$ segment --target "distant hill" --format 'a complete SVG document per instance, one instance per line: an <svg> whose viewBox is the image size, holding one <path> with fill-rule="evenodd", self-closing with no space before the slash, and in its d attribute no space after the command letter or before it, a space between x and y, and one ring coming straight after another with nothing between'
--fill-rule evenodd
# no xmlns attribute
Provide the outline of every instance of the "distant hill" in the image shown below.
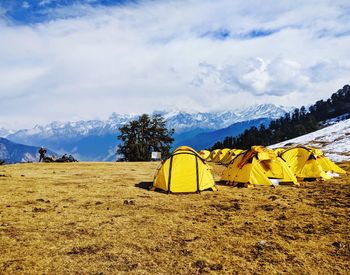
<svg viewBox="0 0 350 275"><path fill-rule="evenodd" d="M116 148L120 142L117 138L120 127L129 121L139 117L134 114L118 114L114 113L106 120L91 120L72 122L53 122L47 125L42 126L38 125L31 129L23 129L13 133L9 132L5 137L12 141L24 144L45 146L60 154L69 153L81 160L98 161L111 161L115 160L115 156ZM232 111L191 113L177 110L167 111L157 111L153 114L162 114L166 120L167 127L176 129L174 137L175 138L174 147L178 145L191 145L198 149L204 146L211 146L212 143L223 137L222 134L231 135L240 133L242 129L246 129L246 125L257 125L255 124L248 124L257 119L275 119L294 109L289 107L278 106L271 104L262 104ZM6 133L6 129L2 129L2 133ZM215 133L215 131L220 129L224 130ZM232 124L241 123L233 127ZM214 132L207 135L203 133ZM201 142L197 142L199 137ZM244 123L246 120L251 122ZM216 140L215 135L218 135Z"/></svg>
<svg viewBox="0 0 350 275"><path fill-rule="evenodd" d="M228 127L222 129L211 131L206 130L198 133L196 135L192 135L186 139L181 139L179 138L175 139L173 148L181 145L186 145L198 150L211 147L213 144L219 140L223 140L227 136L235 136L241 134L244 130L248 129L253 126L258 127L261 125L265 125L266 126L270 123L271 119L269 118L261 118L257 119L239 122L233 124Z"/></svg>
<svg viewBox="0 0 350 275"><path fill-rule="evenodd" d="M238 148L247 149L254 145L262 145L266 146L301 136L313 132L322 128L335 121L350 118L349 112L350 110L350 85L345 85L344 87L331 95L331 97L326 100L320 100L307 108L302 105L300 109L296 108L292 113L287 113L279 118L271 121L268 127L263 126L259 127L254 126L246 130L241 134L237 136L228 136L222 141L217 142L212 148L213 149L226 147L231 148Z"/></svg>
<svg viewBox="0 0 350 275"><path fill-rule="evenodd" d="M33 162L38 161L39 158L38 153L39 147L31 146L15 143L12 142L7 139L3 138L0 138L0 160L1 160L8 164L16 163L21 162ZM48 149L47 155L51 155L56 154Z"/></svg>

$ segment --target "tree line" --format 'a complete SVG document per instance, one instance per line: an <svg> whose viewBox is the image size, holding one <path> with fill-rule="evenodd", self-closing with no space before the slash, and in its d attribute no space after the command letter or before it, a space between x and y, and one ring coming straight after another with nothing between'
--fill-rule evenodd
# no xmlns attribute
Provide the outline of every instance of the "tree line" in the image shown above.
<svg viewBox="0 0 350 275"><path fill-rule="evenodd" d="M254 145L261 145L266 146L294 138L317 130L323 127L323 121L343 115L350 117L350 86L346 84L343 88L332 94L330 98L326 100L320 100L313 104L308 109L304 106L296 109L291 113L287 113L282 117L271 122L267 128L262 124L259 128L255 127L246 130L241 134L235 137L226 137L222 142L218 141L211 149L236 148L247 149Z"/></svg>

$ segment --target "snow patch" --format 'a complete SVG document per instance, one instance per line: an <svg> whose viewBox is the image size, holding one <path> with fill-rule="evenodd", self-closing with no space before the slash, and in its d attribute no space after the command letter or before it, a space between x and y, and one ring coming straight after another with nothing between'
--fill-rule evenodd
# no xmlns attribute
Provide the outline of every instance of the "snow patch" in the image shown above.
<svg viewBox="0 0 350 275"><path fill-rule="evenodd" d="M327 157L336 162L346 161L350 161L350 119L346 119L348 120L341 121L332 125L311 133L289 140L270 146L270 148L284 147L286 144L291 145L305 145L313 147L320 148L324 152Z"/></svg>

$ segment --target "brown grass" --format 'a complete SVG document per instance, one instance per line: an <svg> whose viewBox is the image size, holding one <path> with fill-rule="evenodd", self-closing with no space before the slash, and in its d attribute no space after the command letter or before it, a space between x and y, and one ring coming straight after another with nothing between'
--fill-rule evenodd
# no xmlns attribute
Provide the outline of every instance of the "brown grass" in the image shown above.
<svg viewBox="0 0 350 275"><path fill-rule="evenodd" d="M276 188L260 187L249 189L242 189L219 185L219 192L204 192L200 194L169 195L144 189L152 179L158 163L83 163L63 164L23 164L0 166L0 274L124 274L195 274L203 272L237 274L257 273L268 274L284 273L303 274L345 274L349 272L350 246L349 212L350 206L350 184L349 175L326 182L312 182L302 183L301 187L280 186ZM213 170L218 181L222 167L214 165ZM350 163L343 163L342 167L350 172Z"/></svg>

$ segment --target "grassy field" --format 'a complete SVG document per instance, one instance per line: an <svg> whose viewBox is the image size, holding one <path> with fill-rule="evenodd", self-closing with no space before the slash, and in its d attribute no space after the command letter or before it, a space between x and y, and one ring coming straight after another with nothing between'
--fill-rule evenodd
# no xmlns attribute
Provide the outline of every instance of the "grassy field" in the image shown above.
<svg viewBox="0 0 350 275"><path fill-rule="evenodd" d="M152 180L158 163L82 163L62 164L23 164L0 166L0 274L156 274L236 273L241 274L253 273L262 274L286 273L301 274L350 274L350 230L349 221L350 199L350 180L348 175L325 182L302 182L301 187L281 186L276 188L260 187L249 189L218 186L219 192L206 191L199 194L171 195L145 190ZM215 178L219 179L222 167L214 166ZM350 163L342 163L342 167L350 173Z"/></svg>

